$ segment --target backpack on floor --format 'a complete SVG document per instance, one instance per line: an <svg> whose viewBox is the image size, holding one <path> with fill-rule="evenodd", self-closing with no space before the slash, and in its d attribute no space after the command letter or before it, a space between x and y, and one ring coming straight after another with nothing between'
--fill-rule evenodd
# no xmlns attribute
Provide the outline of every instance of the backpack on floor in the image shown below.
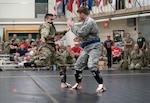
<svg viewBox="0 0 150 103"><path fill-rule="evenodd" d="M128 69L128 61L122 60L121 59L119 69L123 70Z"/></svg>

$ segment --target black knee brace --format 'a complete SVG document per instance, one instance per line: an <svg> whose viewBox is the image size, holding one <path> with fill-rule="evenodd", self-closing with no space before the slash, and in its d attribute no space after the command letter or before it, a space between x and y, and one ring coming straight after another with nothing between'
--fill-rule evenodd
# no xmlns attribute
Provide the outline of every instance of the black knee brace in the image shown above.
<svg viewBox="0 0 150 103"><path fill-rule="evenodd" d="M103 84L103 80L101 76L100 77L100 73L97 69L96 71L91 71L94 77L99 84Z"/></svg>
<svg viewBox="0 0 150 103"><path fill-rule="evenodd" d="M66 83L66 70L62 70L64 71L60 71L60 73L61 83Z"/></svg>
<svg viewBox="0 0 150 103"><path fill-rule="evenodd" d="M80 83L82 80L82 71L77 71L76 69L75 74L75 78L77 83Z"/></svg>

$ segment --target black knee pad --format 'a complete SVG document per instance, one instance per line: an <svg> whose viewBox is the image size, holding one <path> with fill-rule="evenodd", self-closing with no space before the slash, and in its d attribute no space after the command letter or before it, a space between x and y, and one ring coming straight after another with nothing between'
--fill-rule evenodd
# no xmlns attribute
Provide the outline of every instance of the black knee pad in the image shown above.
<svg viewBox="0 0 150 103"><path fill-rule="evenodd" d="M94 77L99 84L103 84L103 80L101 76L100 77L100 73L99 70L95 70L97 71L91 71Z"/></svg>
<svg viewBox="0 0 150 103"><path fill-rule="evenodd" d="M83 78L82 73L82 71L77 71L76 69L75 74L75 78L77 83L80 83L82 80L82 76Z"/></svg>
<svg viewBox="0 0 150 103"><path fill-rule="evenodd" d="M66 83L66 70L64 71L60 71L60 75L61 81L62 83Z"/></svg>

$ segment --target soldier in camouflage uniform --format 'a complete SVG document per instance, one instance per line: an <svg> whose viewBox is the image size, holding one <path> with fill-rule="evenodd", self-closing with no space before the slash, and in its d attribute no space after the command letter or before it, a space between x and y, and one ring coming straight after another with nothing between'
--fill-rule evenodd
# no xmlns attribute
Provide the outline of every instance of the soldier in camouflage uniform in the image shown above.
<svg viewBox="0 0 150 103"><path fill-rule="evenodd" d="M133 40L130 36L130 33L127 33L127 37L124 42L124 60L129 62L130 59L131 59L131 55L130 54L132 50L133 46ZM129 64L130 64L131 63L129 63Z"/></svg>
<svg viewBox="0 0 150 103"><path fill-rule="evenodd" d="M69 29L64 31L58 32L57 33L54 25L53 22L54 17L53 14L46 14L45 19L46 22L40 26L39 33L40 31L41 40L45 40L47 42L45 42L47 46L48 47L44 47L47 48L47 52L49 52L49 56L48 54L46 58L49 58L51 64L56 64L60 71L61 84L61 88L64 88L69 86L70 88L70 83L69 85L66 81L66 71L65 60L64 62L63 57L56 52L55 53L54 47L55 49L54 40L55 36L64 34L64 36L66 32L70 30ZM56 63L53 63L54 62Z"/></svg>
<svg viewBox="0 0 150 103"><path fill-rule="evenodd" d="M42 44L39 48L37 57L33 57L34 59L34 64L37 66L46 66L47 63L50 67L54 64L56 64L60 71L61 83L61 87L64 88L69 86L71 85L66 82L66 70L65 61L61 58L64 58L56 52L55 53L55 48L54 39L56 35L64 34L64 36L66 32L70 30L69 29L61 32L56 32L55 26L54 26L53 22L54 18L53 14L46 14L45 17L45 23L40 26L39 30L40 38L42 42Z"/></svg>
<svg viewBox="0 0 150 103"><path fill-rule="evenodd" d="M141 50L139 48L138 44L136 44L135 43L134 48L131 53L131 63L129 69L141 69L141 65L142 61L141 62L142 56L143 55Z"/></svg>
<svg viewBox="0 0 150 103"><path fill-rule="evenodd" d="M66 51L66 46L65 46L63 41L60 42L60 47L59 48L62 53Z"/></svg>
<svg viewBox="0 0 150 103"><path fill-rule="evenodd" d="M75 62L75 57L74 53L71 49L71 47L72 46L68 45L65 52L64 51L64 55L66 63L67 64L74 64Z"/></svg>
<svg viewBox="0 0 150 103"><path fill-rule="evenodd" d="M100 44L99 31L98 31L99 29L95 21L95 20L90 17L89 18L89 13L88 8L84 7L80 7L77 11L79 15L79 17L83 20L84 20L83 24L82 24L81 28L79 28L76 26L75 26L73 21L69 21L67 22L69 26L70 26L72 31L75 35L79 37L82 43L81 46L83 49L83 50L79 56L76 62L75 67L76 71L75 75L76 83L72 88L73 89L81 89L82 87L81 83L82 79L82 72L85 67L88 67L91 71L94 77L98 83L99 84L97 89L96 92L104 92L105 90L104 83L103 85L103 80L98 69L98 65L99 57L101 53L101 48Z"/></svg>

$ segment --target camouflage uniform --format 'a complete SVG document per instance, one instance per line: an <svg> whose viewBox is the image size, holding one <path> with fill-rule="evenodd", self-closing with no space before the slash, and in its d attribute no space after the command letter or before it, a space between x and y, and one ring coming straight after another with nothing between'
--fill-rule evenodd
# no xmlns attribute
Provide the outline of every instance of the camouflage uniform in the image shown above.
<svg viewBox="0 0 150 103"><path fill-rule="evenodd" d="M74 52L73 51L67 52L69 51L65 51L64 54L66 64L74 64L75 63Z"/></svg>
<svg viewBox="0 0 150 103"><path fill-rule="evenodd" d="M101 52L101 48L99 35L99 31L98 31L99 29L95 21L91 17L87 17L87 18L83 23L81 27L81 28L76 27L78 26L72 26L72 28L71 29L74 34L78 37L79 37L82 43L81 46L83 49L83 50L79 56L76 62L75 66L76 72L75 74L76 82L79 83L82 81L82 72L84 68L88 67L91 71L92 72L94 77L99 84L103 84L103 80L101 76L98 74L100 73L98 69L98 63Z"/></svg>
<svg viewBox="0 0 150 103"><path fill-rule="evenodd" d="M35 41L35 39L27 39L26 41L30 44L31 41Z"/></svg>
<svg viewBox="0 0 150 103"><path fill-rule="evenodd" d="M107 61L107 56L106 58L107 54L107 51L105 47L103 47L102 50L101 56L103 56L103 59L106 63Z"/></svg>
<svg viewBox="0 0 150 103"><path fill-rule="evenodd" d="M1 49L0 53L4 53L4 50L3 52L4 48L4 42L2 41L0 41L0 51Z"/></svg>
<svg viewBox="0 0 150 103"><path fill-rule="evenodd" d="M56 31L56 30L53 24L54 23L45 23L41 25L39 31L41 38L44 38L46 41L45 45L41 47L44 50L41 50L45 52L41 52L40 57L41 55L42 61L37 61L39 62L37 64L35 60L36 65L44 63L43 62L43 61L47 61L47 59L49 60L48 63L50 67L53 64L56 64L60 71L61 82L65 83L66 81L66 70L65 61L64 61L62 56L56 52L55 51L54 47L55 47L54 43L54 39L56 35L65 34L66 32L67 31L57 32ZM44 62L46 63L48 62ZM54 62L55 60L55 63ZM39 63L40 62L42 63Z"/></svg>
<svg viewBox="0 0 150 103"><path fill-rule="evenodd" d="M59 47L59 49L62 53L65 52L66 49L67 48L63 45Z"/></svg>
<svg viewBox="0 0 150 103"><path fill-rule="evenodd" d="M17 38L15 39L12 38L11 41L16 40L17 45L20 41L21 40Z"/></svg>
<svg viewBox="0 0 150 103"><path fill-rule="evenodd" d="M10 43L9 42L5 42L4 45L5 49L4 47L4 52L5 54L9 54L10 52Z"/></svg>
<svg viewBox="0 0 150 103"><path fill-rule="evenodd" d="M126 43L130 43L132 40L132 45L124 45L124 60L127 61L127 59L129 63L129 59L131 62L131 55L130 54L133 48L133 40L130 36L130 38L126 38L125 41Z"/></svg>
<svg viewBox="0 0 150 103"><path fill-rule="evenodd" d="M131 55L131 63L129 69L141 69L141 62L142 64L141 58L142 60L142 55L143 55L141 50L139 49L138 51L132 50Z"/></svg>

